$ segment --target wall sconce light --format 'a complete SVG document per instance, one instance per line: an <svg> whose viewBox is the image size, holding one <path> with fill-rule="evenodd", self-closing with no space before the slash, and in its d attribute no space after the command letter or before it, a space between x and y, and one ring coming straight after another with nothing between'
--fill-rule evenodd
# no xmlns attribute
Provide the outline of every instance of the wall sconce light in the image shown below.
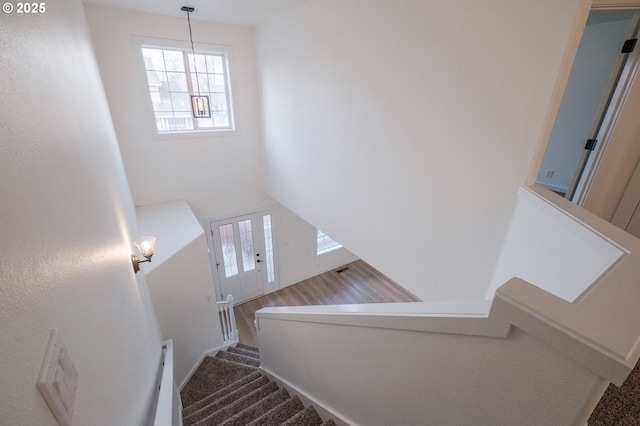
<svg viewBox="0 0 640 426"><path fill-rule="evenodd" d="M139 264L146 262L151 262L151 258L154 253L154 249L156 238L152 236L143 236L136 240L134 244L138 249L142 255L147 259L145 260L139 260L136 255L131 255L131 259L133 268L136 274L140 269Z"/></svg>

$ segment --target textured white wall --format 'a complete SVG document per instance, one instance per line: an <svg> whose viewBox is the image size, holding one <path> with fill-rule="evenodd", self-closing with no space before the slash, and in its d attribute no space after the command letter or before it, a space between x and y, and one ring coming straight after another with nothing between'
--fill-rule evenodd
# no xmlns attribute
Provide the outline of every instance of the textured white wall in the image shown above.
<svg viewBox="0 0 640 426"><path fill-rule="evenodd" d="M311 322L274 320L260 317L259 339L263 369L314 397L319 404L331 410L350 424L378 426L395 425L531 425L577 425L586 423L578 421L590 405L594 389L603 389L602 379L581 365L515 327L507 338L483 337L459 334L419 332L371 327L341 326Z"/></svg>
<svg viewBox="0 0 640 426"><path fill-rule="evenodd" d="M274 307L262 309L256 313L262 368L287 382L351 424L382 425L394 424L517 425L583 425L610 381L620 387L640 358L640 293L636 282L640 272L640 240L538 185L520 189L521 200L505 248L504 267L534 284L516 278L501 286L490 304L458 301L379 305L349 305L345 307ZM623 256L577 304L560 299L576 289L580 279L586 286L624 251ZM550 271L560 276L560 280L553 282L537 270ZM544 250L542 242L560 246ZM571 273L559 271L560 263Z"/></svg>
<svg viewBox="0 0 640 426"><path fill-rule="evenodd" d="M223 345L223 341L214 292L212 272L210 266L206 240L203 229L196 219L187 203L184 200L140 207L136 209L140 235L154 235L157 239L155 254L151 263L143 263L140 268L147 277L150 294L154 305L163 339L172 339L174 346L174 377L178 386L182 385L191 373L199 364L203 355Z"/></svg>
<svg viewBox="0 0 640 426"><path fill-rule="evenodd" d="M581 1L470 1L424 2L412 0L349 1L330 0L306 3L260 26L257 31L260 76L262 80L268 194L298 215L341 241L347 248L423 299L482 297L487 290L519 186L526 181L544 125L545 116Z"/></svg>
<svg viewBox="0 0 640 426"><path fill-rule="evenodd" d="M259 98L254 32L253 28L201 22L197 20L197 10L192 16L193 39L197 42L229 45L233 47L232 78L239 130L234 136L203 138L182 138L158 140L152 119L148 120L150 113L146 78L136 58L140 53L132 46L132 36L152 37L176 40L188 40L188 29L186 19L172 18L93 5L85 5L87 16L97 58L136 205L140 206L183 199L189 203L199 221L206 227L206 219L248 212L275 202L264 193L263 176L263 151L259 110ZM314 258L310 238L314 231L311 225L288 212L277 219L278 229L277 241L284 243L278 257L282 285L287 285L353 260L354 256L347 252L335 253L320 260Z"/></svg>
<svg viewBox="0 0 640 426"><path fill-rule="evenodd" d="M316 229L284 207L279 207L278 212L278 225L283 224L279 229L277 242L281 259L285 260L281 262L280 275L280 283L281 287L287 286L351 262L357 260L356 256L343 247L334 251L326 253L320 256L315 256L316 244Z"/></svg>
<svg viewBox="0 0 640 426"><path fill-rule="evenodd" d="M189 41L189 32L186 18L167 17L87 4L85 8L96 54L135 203L139 206L186 199L199 219L231 213L273 203L264 193L261 181L262 157L254 30L248 27L215 24L198 21L197 9L191 17L194 42L232 46L231 78L238 130L236 135L199 138L177 136L173 139L159 139L155 127L140 50L133 45L132 36Z"/></svg>
<svg viewBox="0 0 640 426"><path fill-rule="evenodd" d="M61 0L47 3L46 13L41 15L2 14L0 29L0 195L0 333L2 345L0 352L1 388L0 417L6 425L56 425L56 421L35 387L51 328L57 328L79 373L73 424L78 425L145 424L153 404L162 343L144 277L133 273L129 258L137 232L133 206L112 124L89 40L83 8L80 0Z"/></svg>

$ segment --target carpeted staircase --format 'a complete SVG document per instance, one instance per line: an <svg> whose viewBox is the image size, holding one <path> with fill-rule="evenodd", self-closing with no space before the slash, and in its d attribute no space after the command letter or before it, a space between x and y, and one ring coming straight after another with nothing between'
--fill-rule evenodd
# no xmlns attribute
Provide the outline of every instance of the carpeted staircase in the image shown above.
<svg viewBox="0 0 640 426"><path fill-rule="evenodd" d="M306 408L297 396L291 397L288 392L260 372L259 350L239 343L236 347L231 347L226 351L219 351L215 357L206 357L181 392L184 425L230 425L273 426L277 425L296 426L336 426L333 420L323 421L312 405Z"/></svg>

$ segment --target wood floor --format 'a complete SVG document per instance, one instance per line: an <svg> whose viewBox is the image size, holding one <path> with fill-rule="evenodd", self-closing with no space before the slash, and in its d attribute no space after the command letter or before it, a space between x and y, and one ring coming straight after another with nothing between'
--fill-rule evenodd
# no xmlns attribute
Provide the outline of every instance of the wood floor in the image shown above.
<svg viewBox="0 0 640 426"><path fill-rule="evenodd" d="M277 291L236 306L234 309L240 342L252 346L258 346L256 332L253 322L255 312L263 307L314 305L396 302L410 302L421 301L419 299L363 261L358 260L344 266L289 286Z"/></svg>

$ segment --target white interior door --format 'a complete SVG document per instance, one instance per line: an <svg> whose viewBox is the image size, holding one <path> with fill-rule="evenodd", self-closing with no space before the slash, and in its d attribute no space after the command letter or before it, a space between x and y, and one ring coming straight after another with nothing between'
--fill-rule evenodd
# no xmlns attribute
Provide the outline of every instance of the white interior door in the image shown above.
<svg viewBox="0 0 640 426"><path fill-rule="evenodd" d="M590 134L593 142L586 144L566 196L578 205L583 206L596 175L599 166L614 131L619 124L618 120L635 79L640 65L640 49L631 47L631 50L625 51L628 47L626 43L631 42L637 38L640 27L640 12L635 12L632 18L629 31L625 38L627 39L618 60L611 78L611 82L603 100Z"/></svg>
<svg viewBox="0 0 640 426"><path fill-rule="evenodd" d="M210 228L214 250L213 259L221 292L220 297L224 298L228 293L234 297L236 304L264 294L263 272L264 258L264 239L259 214L251 214L218 221L210 222Z"/></svg>

